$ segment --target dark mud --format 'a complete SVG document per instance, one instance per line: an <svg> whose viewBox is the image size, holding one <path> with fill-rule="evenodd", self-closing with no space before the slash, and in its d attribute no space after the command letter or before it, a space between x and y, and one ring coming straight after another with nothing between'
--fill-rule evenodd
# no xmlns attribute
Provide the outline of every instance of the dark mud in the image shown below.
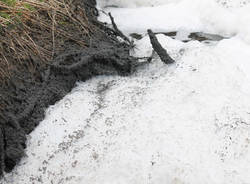
<svg viewBox="0 0 250 184"><path fill-rule="evenodd" d="M24 155L24 150L26 146L26 135L30 133L43 119L45 110L48 106L53 104L64 97L75 85L76 81L84 81L94 76L101 75L128 75L132 73L136 65L136 59L129 56L130 45L125 43L120 43L116 37L115 31L108 28L103 24L98 22L96 18L98 13L95 8L95 0L87 0L84 4L81 0L78 5L86 9L89 21L95 25L95 29L90 36L86 36L87 48L82 48L70 41L64 44L64 52L60 54L58 53L52 64L44 66L35 61L36 67L34 74L24 67L19 68L12 77L8 85L0 86L0 99L3 105L0 114L0 175L2 176L4 172L10 172Z"/></svg>

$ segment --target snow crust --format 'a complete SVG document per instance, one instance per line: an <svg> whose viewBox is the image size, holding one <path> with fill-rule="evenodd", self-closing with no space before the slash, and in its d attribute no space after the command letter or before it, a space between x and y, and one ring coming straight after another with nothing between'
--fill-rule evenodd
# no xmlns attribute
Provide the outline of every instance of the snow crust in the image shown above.
<svg viewBox="0 0 250 184"><path fill-rule="evenodd" d="M190 5L194 3L194 1L190 0L125 0L127 1L121 0L99 0L101 1L97 1L97 6L102 8L115 6L116 7L124 7L122 8L131 7L135 8L140 7L151 7L156 6L173 3L177 3L181 1L187 1L191 4ZM202 2L209 2L213 1L222 5L225 7L230 8L243 7L250 3L250 0L205 0Z"/></svg>
<svg viewBox="0 0 250 184"><path fill-rule="evenodd" d="M55 184L197 184L250 184L250 176L250 63L249 22L243 22L250 17L249 1L215 1L211 0L151 1L103 1L103 3L109 3L124 8L105 8L106 11L111 11L118 24L127 34L135 32L144 34L146 29L150 28L163 31L207 31L231 37L218 42L206 42L191 41L187 43L162 35L157 35L158 39L176 61L174 65L166 66L157 57L149 64L139 69L136 73L128 77L110 76L100 76L83 83L78 83L76 88L62 100L47 110L45 119L30 135L25 157L12 173L6 174L2 184L30 184L34 183ZM130 53L136 56L151 56L152 49L147 36L136 42L136 48ZM104 21L109 20L102 14L100 19ZM152 7L150 2L154 2L156 6Z"/></svg>
<svg viewBox="0 0 250 184"><path fill-rule="evenodd" d="M103 8L111 6L122 7L131 7L133 8L147 6L151 7L153 6L157 6L170 3L175 3L181 0L125 0L127 1L121 0L100 0L102 1L98 1L97 3L99 7Z"/></svg>
<svg viewBox="0 0 250 184"><path fill-rule="evenodd" d="M250 1L241 1L237 0L233 1L217 0L180 0L168 2L169 1L161 1L164 5L152 7L148 7L149 3L146 1L141 1L145 7L131 8L130 2L136 3L138 1L126 1L108 1L123 7L125 2L125 8L106 8L107 12L111 11L119 27L128 34L136 32L146 32L146 30L150 28L156 31L172 31L203 32L218 34L226 36L231 36L238 35L242 36L243 40L250 43ZM106 22L110 22L109 17L105 15L101 15L100 20Z"/></svg>

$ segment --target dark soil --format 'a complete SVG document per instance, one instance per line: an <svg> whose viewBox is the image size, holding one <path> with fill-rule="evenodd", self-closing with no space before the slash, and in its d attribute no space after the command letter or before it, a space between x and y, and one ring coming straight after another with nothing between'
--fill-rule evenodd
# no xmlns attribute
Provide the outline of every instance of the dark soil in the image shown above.
<svg viewBox="0 0 250 184"><path fill-rule="evenodd" d="M129 56L130 45L128 44L119 42L115 35L114 31L97 21L96 17L98 13L95 8L95 0L85 0L85 4L80 0L78 4L86 9L90 23L96 25L90 36L86 36L87 48L82 48L70 40L64 43L64 53L58 53L51 65L40 65L38 61L31 60L36 65L36 69L33 73L27 67L19 67L11 78L9 83L0 87L0 100L3 106L0 112L0 175L2 176L4 171L9 173L20 160L24 154L24 150L26 146L26 135L30 133L43 119L45 110L48 106L53 104L64 97L75 85L76 81L84 81L96 75L128 75L134 70L136 59Z"/></svg>

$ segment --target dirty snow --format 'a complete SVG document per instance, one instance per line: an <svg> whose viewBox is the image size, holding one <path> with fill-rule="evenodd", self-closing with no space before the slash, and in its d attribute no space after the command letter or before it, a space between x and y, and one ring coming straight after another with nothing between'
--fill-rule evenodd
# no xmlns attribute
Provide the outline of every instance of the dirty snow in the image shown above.
<svg viewBox="0 0 250 184"><path fill-rule="evenodd" d="M250 9L249 1L231 0L190 0L168 1L160 0L150 1L129 0L125 1L111 0L103 0L98 6L108 12L111 11L121 29L127 34L136 32L144 34L148 28L159 31L175 31L184 32L199 31L226 35L231 38L215 42L206 42L191 41L187 43L162 35L158 35L158 39L176 61L174 65L166 66L156 57L152 63L140 68L136 73L129 77L109 76L100 76L83 83L78 83L76 88L63 99L47 110L45 120L30 134L25 157L12 173L6 174L2 184L37 184L41 183L48 184L183 184L250 184L250 59L249 25ZM147 35L141 40L136 42L137 47L130 53L137 56L151 56L152 49ZM106 15L102 14L99 20L108 21ZM116 8L105 7L115 4Z"/></svg>

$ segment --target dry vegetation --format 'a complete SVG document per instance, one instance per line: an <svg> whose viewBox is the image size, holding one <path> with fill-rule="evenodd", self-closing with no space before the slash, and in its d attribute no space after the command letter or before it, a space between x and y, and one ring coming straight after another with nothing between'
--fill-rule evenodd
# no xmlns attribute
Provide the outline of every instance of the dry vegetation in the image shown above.
<svg viewBox="0 0 250 184"><path fill-rule="evenodd" d="M73 1L67 0L0 0L0 85L7 81L19 66L25 66L33 73L36 69L37 61L39 65L46 63L52 60L55 54L59 52L66 40L72 40L80 45L84 46L84 41L82 40L76 39L74 33L88 35L89 31L89 25L83 9L79 6L75 5Z"/></svg>

